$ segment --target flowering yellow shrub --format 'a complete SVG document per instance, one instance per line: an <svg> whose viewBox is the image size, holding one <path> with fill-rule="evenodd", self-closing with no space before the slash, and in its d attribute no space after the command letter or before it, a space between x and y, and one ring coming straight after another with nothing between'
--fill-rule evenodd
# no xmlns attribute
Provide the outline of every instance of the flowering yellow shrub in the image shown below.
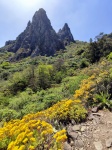
<svg viewBox="0 0 112 150"><path fill-rule="evenodd" d="M108 83L108 85L107 85L104 84L110 81L108 80L109 78L109 72L102 69L103 70L99 70L99 74L96 75L96 74L93 75L87 79L86 79L82 81L79 89L75 91L74 98L75 99L79 99L83 102L84 106L85 104L88 105L92 105L90 104L94 105L97 101L95 97L97 95L95 94L100 94L102 92L108 91L109 86L108 86L110 84ZM106 90L106 86L107 86L107 88ZM103 63L104 65L104 62Z"/></svg>
<svg viewBox="0 0 112 150"><path fill-rule="evenodd" d="M62 145L65 140L66 142L67 137L66 136L66 130L64 130L60 131L55 134L55 133L53 130L53 129L52 125L44 121L38 120L34 119L36 120L25 121L24 119L20 120L15 120L8 122L10 123L5 123L4 127L0 129L0 146L2 146L2 143L6 142L7 150L35 150L36 148L41 149L50 149L50 148L54 149L54 150L58 148L62 148ZM53 136L54 134L54 138ZM61 134L58 134L59 133Z"/></svg>
<svg viewBox="0 0 112 150"><path fill-rule="evenodd" d="M68 121L72 119L73 119L78 122L79 121L85 118L86 117L86 113L87 113L83 106L79 103L81 103L80 100L64 100L57 103L58 104L52 105L54 106L46 110L46 115L50 117L47 117L51 120L59 120L57 121L63 120Z"/></svg>
<svg viewBox="0 0 112 150"><path fill-rule="evenodd" d="M85 118L87 113L86 111L80 103L81 103L79 99L77 100L63 100L59 102L51 107L43 111L35 113L36 114L29 114L23 117L23 119L19 120L13 120L9 122L4 124L3 128L0 128L0 147L7 147L7 150L28 150L43 149L48 150L46 149L53 150L62 149L63 143L67 138L66 134L66 130L58 131L56 134L55 131L56 131L50 123L52 123L56 120L57 121L69 121L72 119L74 119L76 121L80 121L80 120Z"/></svg>
<svg viewBox="0 0 112 150"><path fill-rule="evenodd" d="M53 137L56 141L56 143L55 144L58 149L59 150L60 146L61 147L61 150L63 149L63 145L62 144L60 145L60 143L62 143L66 141L67 140L66 131L65 129L62 130L57 132Z"/></svg>
<svg viewBox="0 0 112 150"><path fill-rule="evenodd" d="M75 99L81 99L84 103L87 99L88 101L88 97L89 99L91 95L91 91L94 91L95 83L94 81L96 77L94 76L96 75L93 75L87 79L83 80L81 84L79 89L75 91L74 98Z"/></svg>
<svg viewBox="0 0 112 150"><path fill-rule="evenodd" d="M39 120L37 119L44 120L51 123L52 121L56 120L58 121L63 120L67 121L67 119L72 120L70 119L75 119L75 121L79 121L85 118L86 116L87 111L86 111L82 105L80 100L78 99L76 100L63 100L55 104L51 107L43 111L35 113L36 114L29 114L23 117L23 119L26 119L24 120L29 121L31 119L37 118L35 119Z"/></svg>

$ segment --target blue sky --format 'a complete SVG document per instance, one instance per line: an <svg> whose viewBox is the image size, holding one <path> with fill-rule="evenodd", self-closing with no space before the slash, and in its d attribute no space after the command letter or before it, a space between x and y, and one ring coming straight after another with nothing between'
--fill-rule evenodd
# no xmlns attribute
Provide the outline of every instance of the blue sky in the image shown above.
<svg viewBox="0 0 112 150"><path fill-rule="evenodd" d="M89 41L90 38L93 38L101 32L107 33L111 33L112 31L112 0L0 0L0 47L4 46L6 40L14 40L26 27L28 20L32 20L32 17L36 11L40 8L44 8L45 9L49 19L50 19L52 25L56 32L61 28L62 28L65 22L68 23L75 40Z"/></svg>

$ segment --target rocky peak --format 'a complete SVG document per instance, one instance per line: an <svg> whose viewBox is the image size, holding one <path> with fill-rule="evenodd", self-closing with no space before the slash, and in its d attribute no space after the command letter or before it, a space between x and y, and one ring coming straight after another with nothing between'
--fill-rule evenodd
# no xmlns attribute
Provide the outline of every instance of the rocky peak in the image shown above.
<svg viewBox="0 0 112 150"><path fill-rule="evenodd" d="M61 41L62 40L64 44L65 45L69 45L71 41L72 42L75 42L73 36L69 27L67 23L65 23L63 27L63 28L58 31L58 35Z"/></svg>
<svg viewBox="0 0 112 150"><path fill-rule="evenodd" d="M32 22L29 21L25 30L16 38L16 42L10 47L8 51L15 52L15 56L14 56L13 60L18 60L25 57L31 56L33 57L39 55L48 55L46 56L55 55L53 54L57 51L55 50L63 49L64 47L63 43L60 41L58 36L52 27L51 24L50 20L48 18L45 10L41 8L37 11L35 13L32 19Z"/></svg>
<svg viewBox="0 0 112 150"><path fill-rule="evenodd" d="M33 19L34 19L39 16L42 16L40 17L45 16L47 17L46 12L43 8L41 8L37 11L36 11L33 17Z"/></svg>
<svg viewBox="0 0 112 150"><path fill-rule="evenodd" d="M37 11L36 11L32 19L32 24L35 24L36 22L36 24L40 22L41 21L45 23L45 24L49 24L50 25L51 24L50 21L47 16L46 11L42 8L41 8Z"/></svg>
<svg viewBox="0 0 112 150"><path fill-rule="evenodd" d="M32 25L31 24L31 21L29 21L27 25L28 26Z"/></svg>
<svg viewBox="0 0 112 150"><path fill-rule="evenodd" d="M34 16L39 14L42 15L46 15L46 11L42 8L39 9L39 10L35 12Z"/></svg>
<svg viewBox="0 0 112 150"><path fill-rule="evenodd" d="M65 23L63 29L62 30L66 31L70 31L70 29L67 23Z"/></svg>
<svg viewBox="0 0 112 150"><path fill-rule="evenodd" d="M46 11L42 8L41 8L37 11L36 11L32 19L32 21L29 21L25 30L13 41L7 41L6 44L7 48L8 46L8 51L13 52L15 53L14 57L10 60L18 60L29 56L33 57L39 55L43 55L50 56L54 55L57 50L64 49L65 47L63 46L70 44L70 42L74 42L74 40L69 27L67 23L66 22L63 28L59 30L58 35L55 31L52 26L50 21L47 16Z"/></svg>
<svg viewBox="0 0 112 150"><path fill-rule="evenodd" d="M37 11L35 13L32 19L32 29L36 31L35 32L39 31L39 35L40 33L44 34L47 30L48 33L48 30L53 30L53 32L55 32L51 25L51 23L47 16L46 11L42 8Z"/></svg>

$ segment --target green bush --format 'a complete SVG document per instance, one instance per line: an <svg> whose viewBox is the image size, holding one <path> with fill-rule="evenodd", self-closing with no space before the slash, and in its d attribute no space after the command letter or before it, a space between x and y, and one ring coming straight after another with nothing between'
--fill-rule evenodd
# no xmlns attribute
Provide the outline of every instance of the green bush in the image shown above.
<svg viewBox="0 0 112 150"><path fill-rule="evenodd" d="M7 109L1 109L0 112L0 121L6 121L7 122L11 120L12 119L16 119L20 117L20 114L16 111L15 110L6 108Z"/></svg>
<svg viewBox="0 0 112 150"><path fill-rule="evenodd" d="M101 108L105 108L112 109L112 100L108 99L110 98L110 95L108 94L106 94L102 92L100 94L96 94L95 96L97 104L98 103Z"/></svg>
<svg viewBox="0 0 112 150"><path fill-rule="evenodd" d="M110 62L112 59L112 51L107 57Z"/></svg>
<svg viewBox="0 0 112 150"><path fill-rule="evenodd" d="M79 87L82 80L87 78L89 76L85 75L78 75L80 76L69 77L65 77L67 78L63 79L62 83L63 87L63 90L66 94L68 90L68 93L69 91L68 95L73 95L74 93Z"/></svg>
<svg viewBox="0 0 112 150"><path fill-rule="evenodd" d="M8 62L3 62L1 65L1 66L3 69L7 69L10 68L10 63Z"/></svg>
<svg viewBox="0 0 112 150"><path fill-rule="evenodd" d="M80 63L80 68L84 68L89 66L89 63L86 59L82 59Z"/></svg>

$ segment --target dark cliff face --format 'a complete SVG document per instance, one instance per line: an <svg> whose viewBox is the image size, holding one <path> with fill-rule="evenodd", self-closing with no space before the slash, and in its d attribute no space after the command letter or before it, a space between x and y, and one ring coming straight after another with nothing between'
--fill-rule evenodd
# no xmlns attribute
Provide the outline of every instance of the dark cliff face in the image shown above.
<svg viewBox="0 0 112 150"><path fill-rule="evenodd" d="M67 23L66 22L63 28L59 30L57 34L58 34L60 40L63 41L63 42L65 46L70 44L70 42L75 42L73 36Z"/></svg>
<svg viewBox="0 0 112 150"><path fill-rule="evenodd" d="M35 13L32 19L32 22L29 21L25 30L17 37L15 41L8 41L7 40L6 45L10 45L11 43L11 46L9 46L8 51L12 52L16 53L15 54L14 58L10 58L13 60L18 60L29 56L33 57L39 55L48 55L46 56L54 55L57 50L64 49L64 44L66 44L62 41L68 40L68 44L69 43L72 41L74 41L73 37L67 24L65 24L65 25L61 31L57 35L56 33L53 28L52 29L51 23L46 14L45 10L41 8L36 12Z"/></svg>

